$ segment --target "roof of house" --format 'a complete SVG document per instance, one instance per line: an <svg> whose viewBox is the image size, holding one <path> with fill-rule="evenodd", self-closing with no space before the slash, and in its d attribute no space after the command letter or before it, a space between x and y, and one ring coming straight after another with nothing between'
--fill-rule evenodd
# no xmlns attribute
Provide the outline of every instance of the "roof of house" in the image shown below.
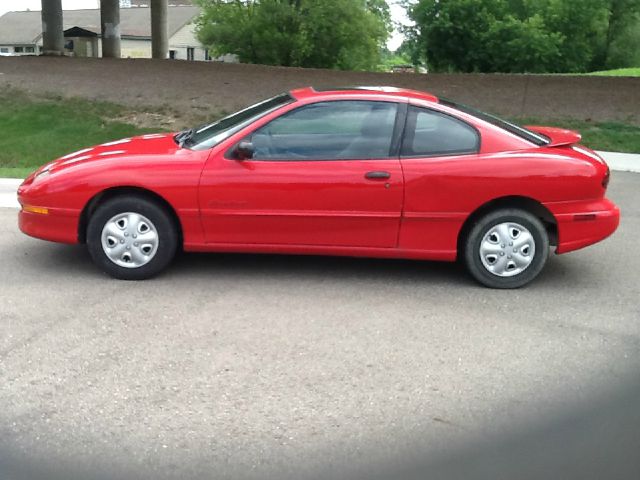
<svg viewBox="0 0 640 480"><path fill-rule="evenodd" d="M0 17L0 45L25 44L34 44L40 39L42 32L41 11L23 11L21 12L9 12ZM142 7L120 8L120 32L122 37L134 37L151 38L150 9ZM101 33L99 9L86 9L84 10L67 10L63 12L63 29L68 30L75 27L99 34ZM168 8L168 34L169 38L199 14L199 8L194 6L174 6Z"/></svg>

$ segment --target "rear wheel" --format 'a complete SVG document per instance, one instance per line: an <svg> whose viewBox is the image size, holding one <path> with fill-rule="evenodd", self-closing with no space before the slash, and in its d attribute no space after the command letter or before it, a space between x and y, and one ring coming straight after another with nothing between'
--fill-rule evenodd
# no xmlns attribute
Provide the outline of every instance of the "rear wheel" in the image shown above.
<svg viewBox="0 0 640 480"><path fill-rule="evenodd" d="M178 237L174 222L165 209L151 200L133 195L112 198L98 207L89 222L87 232L87 243L90 254L95 264L105 272L116 278L128 280L140 280L152 277L167 267L173 258L177 249Z"/></svg>
<svg viewBox="0 0 640 480"><path fill-rule="evenodd" d="M542 270L548 257L549 241L546 229L538 218L526 211L518 209L500 209L489 213L478 220L471 228L464 243L464 258L467 268L473 277L485 286L504 289L521 287L532 281Z"/></svg>

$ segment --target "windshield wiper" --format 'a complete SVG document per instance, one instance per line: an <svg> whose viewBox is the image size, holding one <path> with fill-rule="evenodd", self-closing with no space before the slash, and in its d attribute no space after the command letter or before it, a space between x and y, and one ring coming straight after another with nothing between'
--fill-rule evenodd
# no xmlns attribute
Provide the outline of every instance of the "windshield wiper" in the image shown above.
<svg viewBox="0 0 640 480"><path fill-rule="evenodd" d="M185 144L186 142L190 140L193 136L196 131L195 127L190 129L186 130L179 133L175 136L175 140L182 149Z"/></svg>

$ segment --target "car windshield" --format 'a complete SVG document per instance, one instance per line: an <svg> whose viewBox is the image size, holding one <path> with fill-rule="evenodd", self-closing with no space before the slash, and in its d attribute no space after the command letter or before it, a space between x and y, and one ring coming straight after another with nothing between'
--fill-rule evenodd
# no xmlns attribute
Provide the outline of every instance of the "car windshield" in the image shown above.
<svg viewBox="0 0 640 480"><path fill-rule="evenodd" d="M454 102L448 99L440 97L439 99L439 103L445 106L450 107L473 116L505 130L539 146L547 145L550 141L546 136L532 131L516 124L512 123L488 113L475 109L466 105Z"/></svg>
<svg viewBox="0 0 640 480"><path fill-rule="evenodd" d="M274 97L248 107L221 119L215 122L203 125L176 135L176 141L182 145L193 150L203 150L213 147L251 123L278 108L294 101L293 97L286 93Z"/></svg>

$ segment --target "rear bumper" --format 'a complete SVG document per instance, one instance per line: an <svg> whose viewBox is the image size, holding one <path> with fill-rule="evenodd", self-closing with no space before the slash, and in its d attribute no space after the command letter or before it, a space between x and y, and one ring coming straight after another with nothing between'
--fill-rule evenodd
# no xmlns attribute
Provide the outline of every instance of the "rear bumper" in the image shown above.
<svg viewBox="0 0 640 480"><path fill-rule="evenodd" d="M560 254L570 252L599 242L611 235L618 227L620 219L620 210L614 203L604 197L602 200L579 202L571 202L547 205L556 218L558 227L558 242L556 253Z"/></svg>

